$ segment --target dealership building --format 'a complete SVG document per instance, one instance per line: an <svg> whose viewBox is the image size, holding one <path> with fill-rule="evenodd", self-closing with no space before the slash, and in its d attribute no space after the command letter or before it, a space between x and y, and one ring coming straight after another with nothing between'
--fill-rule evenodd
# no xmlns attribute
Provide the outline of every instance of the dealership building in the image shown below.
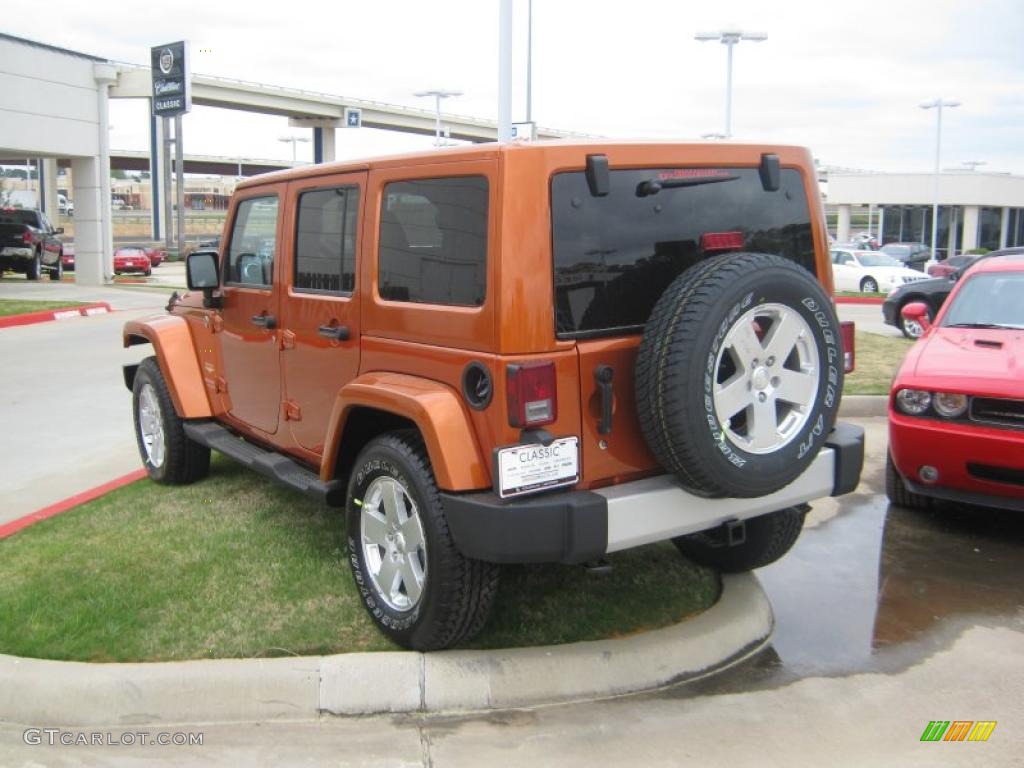
<svg viewBox="0 0 1024 768"><path fill-rule="evenodd" d="M939 174L937 250L942 254L957 253L978 248L993 249L1024 245L1024 176L964 170ZM837 212L836 236L839 241L850 240L852 215L868 210L869 231L880 236L881 242L923 242L930 245L936 176L932 174L900 174L832 171L828 174L827 204Z"/></svg>

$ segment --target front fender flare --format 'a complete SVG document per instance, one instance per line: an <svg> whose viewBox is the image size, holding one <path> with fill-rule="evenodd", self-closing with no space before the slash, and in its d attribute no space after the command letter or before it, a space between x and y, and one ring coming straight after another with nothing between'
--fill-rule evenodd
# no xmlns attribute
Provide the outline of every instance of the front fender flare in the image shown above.
<svg viewBox="0 0 1024 768"><path fill-rule="evenodd" d="M371 408L406 418L417 426L423 438L439 489L458 491L488 488L491 484L487 463L481 454L469 415L459 395L446 384L405 374L375 372L364 374L344 386L336 397L325 442L324 471L334 467L349 415L357 408Z"/></svg>
<svg viewBox="0 0 1024 768"><path fill-rule="evenodd" d="M186 319L173 315L155 315L126 322L123 329L123 344L127 347L148 342L153 345L161 372L167 384L175 409L182 419L210 418L212 413L190 330Z"/></svg>

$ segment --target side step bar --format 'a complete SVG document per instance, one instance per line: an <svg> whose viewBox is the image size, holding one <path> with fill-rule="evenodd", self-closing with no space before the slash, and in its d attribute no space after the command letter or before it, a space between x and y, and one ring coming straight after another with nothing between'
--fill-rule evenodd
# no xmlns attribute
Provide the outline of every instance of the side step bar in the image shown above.
<svg viewBox="0 0 1024 768"><path fill-rule="evenodd" d="M249 468L332 506L344 506L345 489L341 481L337 479L326 482L321 481L318 475L290 458L275 452L266 450L244 440L216 422L187 422L183 425L186 435L194 441L226 455Z"/></svg>

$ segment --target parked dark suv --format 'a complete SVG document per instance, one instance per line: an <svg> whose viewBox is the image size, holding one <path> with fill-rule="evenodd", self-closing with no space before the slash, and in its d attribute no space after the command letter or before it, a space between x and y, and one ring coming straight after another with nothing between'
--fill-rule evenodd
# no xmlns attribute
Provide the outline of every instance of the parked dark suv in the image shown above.
<svg viewBox="0 0 1024 768"><path fill-rule="evenodd" d="M916 242L907 243L889 243L882 246L881 251L900 260L909 268L924 272L926 263L931 257L931 248L927 244Z"/></svg>

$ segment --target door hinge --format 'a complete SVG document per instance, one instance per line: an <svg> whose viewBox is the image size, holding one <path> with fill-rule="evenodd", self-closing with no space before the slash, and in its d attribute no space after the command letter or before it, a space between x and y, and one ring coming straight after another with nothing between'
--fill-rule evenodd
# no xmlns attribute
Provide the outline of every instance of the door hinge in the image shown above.
<svg viewBox="0 0 1024 768"><path fill-rule="evenodd" d="M211 321L211 332L216 333L221 332L223 327L223 321L222 316L218 314L214 314Z"/></svg>
<svg viewBox="0 0 1024 768"><path fill-rule="evenodd" d="M301 409L299 405L292 401L287 400L283 401L285 421L302 421Z"/></svg>
<svg viewBox="0 0 1024 768"><path fill-rule="evenodd" d="M214 378L215 391L218 393L226 393L228 390L228 386L226 380L222 377L218 376Z"/></svg>
<svg viewBox="0 0 1024 768"><path fill-rule="evenodd" d="M289 330L282 330L280 337L280 350L287 350L294 349L295 346L296 334Z"/></svg>

